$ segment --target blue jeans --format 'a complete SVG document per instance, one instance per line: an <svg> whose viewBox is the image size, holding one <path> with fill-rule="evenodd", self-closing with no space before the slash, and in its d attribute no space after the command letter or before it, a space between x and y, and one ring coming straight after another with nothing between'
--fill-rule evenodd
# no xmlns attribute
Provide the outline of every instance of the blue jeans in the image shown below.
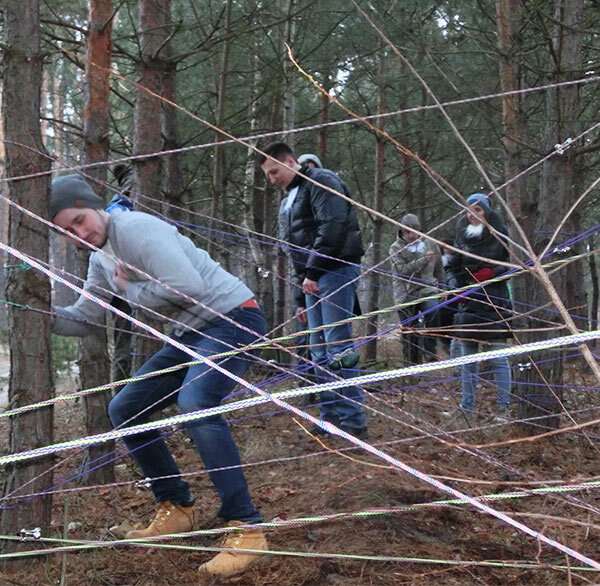
<svg viewBox="0 0 600 586"><path fill-rule="evenodd" d="M134 425L148 421L151 415L177 402L180 412L186 413L218 406L237 384L234 380L203 363L183 369L127 384L109 404L109 416L114 427ZM248 489L237 447L226 422L220 415L189 422L186 427L200 455L221 500L221 506L218 515L227 521L237 520L249 523L261 522L262 518L252 502ZM171 476L151 482L152 490L158 503L168 500L175 504L191 503L192 499L188 484L181 479L179 470L161 434L158 430L127 437L123 440L145 476L151 478ZM226 315L236 322L246 327L257 334L251 334L221 318L211 321L201 332L206 335L190 332L172 338L189 347L199 354L207 357L251 343L266 332L266 321L262 310L250 308L237 308ZM136 376L193 360L189 355L167 343L141 367ZM217 360L218 364L233 374L242 377L253 359L248 352ZM230 468L221 471L213 469Z"/></svg>
<svg viewBox="0 0 600 586"><path fill-rule="evenodd" d="M497 389L497 402L500 407L509 409L510 403L511 379L511 373L507 357L500 357L491 360ZM461 408L467 411L473 411L475 408L475 399L478 377L478 369L479 363L466 364L461 366L462 389L462 395ZM463 356L477 353L479 350L479 343L475 341L466 341L462 340L462 352ZM483 347L483 351L504 348L508 345L503 341L491 342L491 348Z"/></svg>
<svg viewBox="0 0 600 586"><path fill-rule="evenodd" d="M346 266L324 273L318 280L319 293L315 295L306 295L306 302L309 330L327 324L334 323L353 316L356 287L356 282L348 284L359 276L359 269L353 266ZM362 390L356 386L350 386L332 391L321 391L320 396L320 418L352 429L360 429L366 427L366 418L362 407L363 397ZM310 350L313 361L323 367L337 354L353 346L351 323L345 323L310 334ZM333 380L334 376L329 375L320 368L316 368L316 377L318 382ZM357 375L357 371L343 369L335 373L347 380ZM328 297L325 301L318 303L320 299Z"/></svg>

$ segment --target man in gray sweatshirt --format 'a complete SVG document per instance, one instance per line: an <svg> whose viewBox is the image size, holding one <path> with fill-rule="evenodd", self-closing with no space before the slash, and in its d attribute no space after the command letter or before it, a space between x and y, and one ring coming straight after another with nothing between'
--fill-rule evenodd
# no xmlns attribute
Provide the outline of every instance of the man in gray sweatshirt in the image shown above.
<svg viewBox="0 0 600 586"><path fill-rule="evenodd" d="M147 308L173 319L172 339L207 357L251 344L266 333L266 322L262 311L249 289L238 279L226 271L173 226L151 215L135 211L106 213L103 202L79 175L69 175L53 180L49 217L57 225L82 240L69 239L80 247L90 244L100 249L91 254L84 291L109 302L115 293L135 307ZM142 424L158 411L176 402L183 413L216 407L237 385L232 378L202 363L129 383L111 400L108 414L115 428ZM156 513L148 528L130 531L125 537L138 539L193 530L193 498L160 432L149 431L124 438L124 442L145 476L150 479L157 506ZM186 426L222 501L218 515L232 527L260 523L263 519L251 500L236 444L224 419L220 415L189 422ZM267 543L261 528L248 528L227 533L222 552L200 567L200 573L210 578L243 571L259 555L235 550L267 550ZM74 305L55 308L54 333L84 337L102 322L104 309L83 293ZM136 377L191 361L190 355L168 343L139 369ZM235 376L242 377L257 350L218 359L218 364Z"/></svg>

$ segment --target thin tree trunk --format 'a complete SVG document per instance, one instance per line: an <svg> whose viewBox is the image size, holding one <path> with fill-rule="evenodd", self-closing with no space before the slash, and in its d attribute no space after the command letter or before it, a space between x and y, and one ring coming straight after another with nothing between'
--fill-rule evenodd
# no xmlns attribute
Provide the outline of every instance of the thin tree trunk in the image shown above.
<svg viewBox="0 0 600 586"><path fill-rule="evenodd" d="M242 195L244 203L244 213L243 222L247 229L260 232L263 224L263 205L262 200L270 196L270 192L267 187L263 187L263 177L257 177L256 158L253 149L247 148L244 186ZM264 274L264 252L253 234L249 233L248 243L252 259L251 268L247 273L247 284L254 293L256 297L266 309L263 297L265 284L260 274ZM252 62L254 69L250 117L250 133L254 134L259 126L257 102L254 98L257 92L261 77L258 61L256 54ZM249 142L255 147L256 140Z"/></svg>
<svg viewBox="0 0 600 586"><path fill-rule="evenodd" d="M590 317L588 329L591 330L597 329L598 312L599 304L599 292L598 273L596 264L595 255L590 255L588 261L589 262L590 278L592 290L592 296L590 304ZM592 251L594 248L594 237L590 235L589 242L589 246ZM597 345L597 339L596 341L596 347Z"/></svg>
<svg viewBox="0 0 600 586"><path fill-rule="evenodd" d="M211 205L211 229L209 244L209 252L213 253L215 249L215 243L222 240L215 231L226 225L216 221L218 216L226 222L227 214L226 196L228 187L225 171L225 151L222 145L216 144L214 151L213 182L213 193ZM227 83L229 71L229 59L231 44L230 36L231 28L231 22L232 0L227 0L225 11L225 21L224 25L226 38L223 45L216 86L216 117L215 124L219 129L223 127L227 100ZM230 255L226 246L220 250L225 270L230 270ZM215 132L215 140L218 141L223 137L219 132Z"/></svg>
<svg viewBox="0 0 600 586"><path fill-rule="evenodd" d="M380 134L376 134L375 168L374 187L374 202L376 212L383 213L383 193L385 158L385 139ZM381 261L383 226L383 219L375 215L373 220L372 245L372 265L377 266ZM366 328L367 337L372 338L366 346L365 359L373 362L377 357L378 316L373 316L367 321ZM372 271L369 275L370 283L368 301L368 312L379 310L380 278L379 271ZM385 70L385 59L382 55L379 65L378 76L379 93L378 98L378 114L385 112L386 104L385 95L386 91ZM378 117L377 122L378 128L383 131L385 124L385 117Z"/></svg>
<svg viewBox="0 0 600 586"><path fill-rule="evenodd" d="M112 0L91 0L90 4L86 62L86 107L84 113L84 123L85 159L87 165L108 159L109 143L109 82L111 58ZM100 329L96 332L79 340L79 375L84 389L100 386L110 380L110 363L108 355L106 330ZM90 484L101 484L114 482L114 467L112 462L103 463L114 448L114 441L87 447L84 457L85 480ZM111 425L107 413L108 403L110 399L109 393L103 392L86 396L83 400L86 434L92 435L111 430ZM87 169L86 173L99 181L93 187L97 194L103 197L105 190L101 183L106 182L106 166L100 166ZM77 275L86 278L90 250L81 250L78 259Z"/></svg>
<svg viewBox="0 0 600 586"><path fill-rule="evenodd" d="M596 266L596 254L591 254L588 259L590 270L590 280L592 283L592 298L590 302L590 319L588 327L589 330L594 330L598 328L598 289L599 291L598 282L598 270ZM590 236L589 246L591 250L594 250L594 237ZM598 340L596 340L594 345L598 348Z"/></svg>
<svg viewBox="0 0 600 586"><path fill-rule="evenodd" d="M40 94L42 71L39 29L39 0L21 0L6 3L3 10L4 21L3 74L3 120L6 143L6 168L8 177L50 172L50 161L43 146L40 130ZM46 313L13 309L9 313L10 322L11 370L9 385L9 401L12 408L50 399L54 394L51 364L50 321ZM24 501L10 500L10 505L1 511L0 530L3 535L16 535L23 529L41 528L43 536L50 536L52 493ZM13 453L44 446L53 442L53 408L43 408L13 417L10 421L8 453ZM6 466L3 497L23 493L42 493L53 486L52 456ZM10 272L7 281L7 297L9 301L47 312L50 307L50 283L44 276L33 270ZM48 260L48 230L37 221L11 208L10 213L9 241L13 247L44 262ZM49 176L43 175L32 179L8 183L9 198L39 215L48 216ZM20 549L20 543L4 542L2 548L7 551Z"/></svg>
<svg viewBox="0 0 600 586"><path fill-rule="evenodd" d="M148 154L160 151L163 145L161 130L162 104L159 96L164 96L164 80L168 65L168 60L164 59L170 24L170 0L139 0L140 24L140 38L141 52L138 67L139 85L135 91L134 128L134 154ZM141 203L154 209L160 213L162 198L162 176L161 159L157 156L134 161L134 192L142 195ZM134 373L153 354L159 350L162 344L158 339L136 336L133 345L133 368ZM137 312L136 315L157 329L161 329L161 323ZM144 88L150 90L155 96L147 92Z"/></svg>
<svg viewBox="0 0 600 586"><path fill-rule="evenodd" d="M286 131L294 129L296 124L296 68L287 57L287 50L282 42L280 48L283 58L282 65L285 91L283 95L282 128ZM296 25L292 16L292 12L294 7L294 0L286 0L282 2L281 13L281 17L284 19L281 40L289 46L293 46L296 32ZM284 139L289 145L293 149L295 141L295 134L285 132Z"/></svg>
<svg viewBox="0 0 600 586"><path fill-rule="evenodd" d="M521 145L525 144L525 137L526 122L522 113L521 98L519 94L509 94L502 97L504 164L504 179L511 182L505 187L506 200L515 217L529 238L533 236L533 208L536 199L532 195L532 190L528 189L526 176L515 179L526 168ZM501 88L503 92L515 92L521 88L521 70L520 66L521 52L518 34L522 24L522 8L520 0L496 0L497 25L500 55L500 74ZM531 286L538 286L531 275L522 275L512 280L513 297L518 304L514 308L518 311L521 307L518 303L527 300ZM512 392L525 400L521 404L523 418L527 415L525 406L530 386L519 383L518 379L523 379L525 384L530 373L522 373L515 369ZM514 320L512 326L515 330L524 327L534 327L534 318ZM509 225L511 237L518 238L518 234L514 226ZM533 364L533 358L529 355L523 363ZM516 343L524 341L517 337Z"/></svg>
<svg viewBox="0 0 600 586"><path fill-rule="evenodd" d="M276 271L279 276L277 283L277 304L275 312L272 316L274 324L281 324L288 320L295 311L295 302L292 289L294 281L293 274L293 267L280 242L277 251ZM284 55L282 67L285 86L287 90L283 95L282 124L284 131L283 138L292 149L294 148L296 135L290 131L294 129L296 124L296 102L294 66L285 55L285 48L282 44L280 49ZM283 39L288 45L293 46L296 30L295 23L291 15L294 5L294 0L286 0L282 5L282 16L285 20L283 31ZM263 215L271 198L265 197ZM274 195L271 188L267 187L270 196ZM281 192L281 199L287 196L286 192ZM281 202L279 200L277 210Z"/></svg>
<svg viewBox="0 0 600 586"><path fill-rule="evenodd" d="M164 214L175 221L186 221L186 213L182 210L184 189L183 182L183 175L181 167L181 153L174 153L165 157L164 162L165 169ZM181 146L177 117L177 112L175 108L165 103L163 107L163 150L175 150ZM176 103L176 64L170 61L168 72L164 80L164 95L167 100Z"/></svg>
<svg viewBox="0 0 600 586"><path fill-rule="evenodd" d="M327 149L328 129L327 125L329 121L329 115L330 101L328 96L324 94L321 94L322 109L321 110L321 126L319 129L319 155L324 166L327 158ZM329 71L323 72L323 88L329 93L332 86L331 75Z"/></svg>

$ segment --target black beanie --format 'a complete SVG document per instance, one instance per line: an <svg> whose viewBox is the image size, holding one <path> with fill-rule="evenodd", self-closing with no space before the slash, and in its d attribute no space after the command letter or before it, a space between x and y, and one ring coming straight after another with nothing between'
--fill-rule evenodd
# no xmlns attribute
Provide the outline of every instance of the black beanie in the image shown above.
<svg viewBox="0 0 600 586"><path fill-rule="evenodd" d="M69 208L81 208L104 209L105 205L104 201L94 193L91 188L81 176L77 175L67 175L56 179L52 181L49 214L51 221L61 210Z"/></svg>

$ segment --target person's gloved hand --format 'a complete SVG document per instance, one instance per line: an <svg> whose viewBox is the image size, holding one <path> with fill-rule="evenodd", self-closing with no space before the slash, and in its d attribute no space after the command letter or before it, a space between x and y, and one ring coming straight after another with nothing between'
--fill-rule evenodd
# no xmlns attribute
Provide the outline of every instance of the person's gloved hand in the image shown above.
<svg viewBox="0 0 600 586"><path fill-rule="evenodd" d="M493 278L494 277L494 273L492 269L487 267L482 269L481 269L473 273L473 278L478 282L482 282Z"/></svg>

